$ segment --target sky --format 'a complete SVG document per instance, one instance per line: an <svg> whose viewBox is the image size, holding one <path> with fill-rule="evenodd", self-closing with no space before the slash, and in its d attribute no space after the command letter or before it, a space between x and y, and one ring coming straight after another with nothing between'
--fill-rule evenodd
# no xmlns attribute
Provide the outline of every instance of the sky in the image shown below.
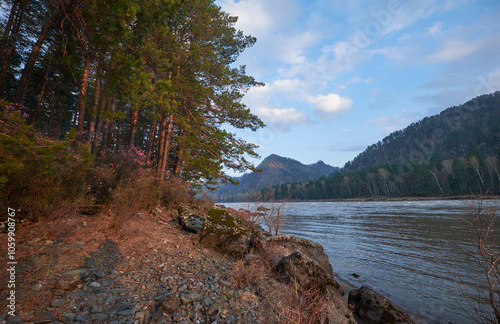
<svg viewBox="0 0 500 324"><path fill-rule="evenodd" d="M415 1L393 0L374 1L362 0L320 0L316 1L296 0L216 0L217 4L230 14L239 17L235 27L257 38L256 44L241 54L236 64L246 66L247 73L266 85L249 89L243 101L251 111L262 119L268 126L258 131L237 131L239 137L259 145L258 153L264 158L273 153L309 164L322 160L328 164L341 167L365 149L391 133L452 106L461 104L479 95L500 90L500 0L425 0Z"/></svg>

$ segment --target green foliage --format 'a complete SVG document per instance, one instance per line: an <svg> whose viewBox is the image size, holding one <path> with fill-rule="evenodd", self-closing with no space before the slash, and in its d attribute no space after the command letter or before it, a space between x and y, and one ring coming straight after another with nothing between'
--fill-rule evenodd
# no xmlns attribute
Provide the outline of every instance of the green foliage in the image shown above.
<svg viewBox="0 0 500 324"><path fill-rule="evenodd" d="M85 195L85 180L92 171L91 165L92 159L87 147L80 144L69 134L67 138L61 141L51 139L37 132L33 127L26 124L25 106L0 101L0 153L1 197L7 204L21 209L31 217L47 216L62 203L75 201Z"/></svg>

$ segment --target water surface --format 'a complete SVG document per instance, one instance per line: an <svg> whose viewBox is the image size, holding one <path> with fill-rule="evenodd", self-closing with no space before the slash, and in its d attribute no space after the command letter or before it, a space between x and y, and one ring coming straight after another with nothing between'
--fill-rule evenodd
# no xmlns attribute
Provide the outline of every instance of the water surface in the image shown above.
<svg viewBox="0 0 500 324"><path fill-rule="evenodd" d="M386 296L410 314L419 316L421 323L471 323L471 317L466 313L471 310L462 291L472 294L471 302L479 302L475 296L478 289L484 292L486 288L482 270L476 260L465 251L474 251L472 228L461 221L469 201L441 200L426 201L342 202L309 202L287 203L287 224L281 233L309 239L322 244L339 281L348 282L356 286L367 285ZM500 244L500 236L498 232L490 234L497 248ZM250 208L249 204L225 204L233 208ZM487 306L485 299L482 303Z"/></svg>

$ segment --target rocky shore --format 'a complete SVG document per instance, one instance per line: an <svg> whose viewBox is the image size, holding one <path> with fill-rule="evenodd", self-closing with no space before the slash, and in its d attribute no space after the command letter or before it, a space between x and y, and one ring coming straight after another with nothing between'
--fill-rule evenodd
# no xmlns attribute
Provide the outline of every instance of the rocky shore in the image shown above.
<svg viewBox="0 0 500 324"><path fill-rule="evenodd" d="M150 213L138 213L119 228L110 228L111 218L105 215L77 215L48 222L18 224L16 231L17 247L16 255L17 267L15 290L15 316L8 315L6 306L0 314L0 323L204 323L411 323L411 319L388 300L367 289L352 292L347 304L347 296L333 276L332 267L320 244L289 236L271 236L248 221L242 213L223 207L211 208L207 210L181 205L177 210L169 211L159 208ZM1 276L1 299L6 301L10 291L7 287L8 277ZM1 234L0 244L7 247L7 235ZM8 264L4 253L0 260L3 265Z"/></svg>

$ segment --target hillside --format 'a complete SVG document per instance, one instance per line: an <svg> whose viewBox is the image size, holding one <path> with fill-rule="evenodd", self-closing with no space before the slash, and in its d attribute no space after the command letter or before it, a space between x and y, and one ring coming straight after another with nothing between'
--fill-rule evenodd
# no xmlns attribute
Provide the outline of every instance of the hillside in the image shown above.
<svg viewBox="0 0 500 324"><path fill-rule="evenodd" d="M489 156L495 155L500 146L500 91L492 94L479 96L462 105L449 108L434 116L428 117L410 125L404 129L392 133L377 143L370 146L351 161L344 166L343 171L353 171L372 166L415 161L422 162L428 160L434 153L446 160L465 156L473 150L478 150L483 154Z"/></svg>
<svg viewBox="0 0 500 324"><path fill-rule="evenodd" d="M500 194L500 91L492 94L479 96L462 105L449 108L437 115L426 118L390 135L367 149L345 165L341 171L327 177L322 177L316 180L272 187L272 191L276 200L291 198L295 200L336 199L367 197L424 197L468 195L485 193Z"/></svg>
<svg viewBox="0 0 500 324"><path fill-rule="evenodd" d="M258 169L262 169L262 172L258 173L255 172L247 174L235 179L239 182L239 185L226 184L221 186L213 195L217 201L228 201L239 200L237 195L241 196L268 187L293 182L299 182L311 180L337 172L339 168L327 165L322 160L310 165L305 165L296 160L272 154L266 158L259 164Z"/></svg>

